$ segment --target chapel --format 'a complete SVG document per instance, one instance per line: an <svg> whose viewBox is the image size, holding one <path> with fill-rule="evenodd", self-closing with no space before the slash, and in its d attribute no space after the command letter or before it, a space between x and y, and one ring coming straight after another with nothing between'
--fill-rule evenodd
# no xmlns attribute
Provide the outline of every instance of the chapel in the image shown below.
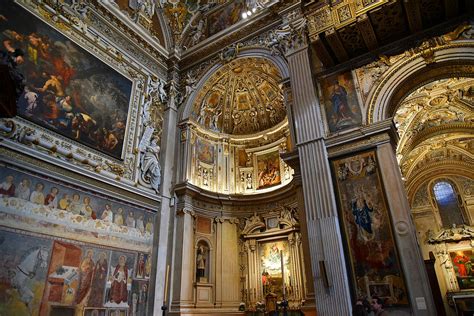
<svg viewBox="0 0 474 316"><path fill-rule="evenodd" d="M29 316L164 316L369 315L473 315L474 303L474 0L1 0L0 5L0 299L0 315Z"/></svg>

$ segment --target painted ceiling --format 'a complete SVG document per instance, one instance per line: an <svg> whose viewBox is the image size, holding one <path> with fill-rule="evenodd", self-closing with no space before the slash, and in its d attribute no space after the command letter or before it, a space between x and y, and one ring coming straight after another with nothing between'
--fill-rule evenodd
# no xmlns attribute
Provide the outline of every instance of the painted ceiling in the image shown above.
<svg viewBox="0 0 474 316"><path fill-rule="evenodd" d="M403 176L408 180L408 189L413 186L415 181L420 181L422 173L432 167L438 166L438 170L474 165L474 136L472 132L474 127L474 78L449 78L435 81L419 88L406 97L397 111L394 120L397 127L400 139L397 149L397 155Z"/></svg>
<svg viewBox="0 0 474 316"><path fill-rule="evenodd" d="M286 112L280 87L281 76L278 70L271 62L261 58L238 58L226 64L215 72L205 83L194 100L192 118L200 125L206 129L216 132L237 135L246 135L258 133L278 125L286 118Z"/></svg>

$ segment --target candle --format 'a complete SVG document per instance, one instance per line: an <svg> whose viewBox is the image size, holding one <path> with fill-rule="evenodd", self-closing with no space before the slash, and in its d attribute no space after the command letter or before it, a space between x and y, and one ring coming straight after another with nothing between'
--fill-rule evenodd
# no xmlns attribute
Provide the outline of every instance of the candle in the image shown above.
<svg viewBox="0 0 474 316"><path fill-rule="evenodd" d="M285 287L284 270L284 263L283 252L281 249L280 251L281 264L282 280L282 287L283 297L283 301L285 298Z"/></svg>
<svg viewBox="0 0 474 316"><path fill-rule="evenodd" d="M166 274L165 285L164 298L163 305L166 305L167 296L168 292L168 288L169 274L169 270L170 266L168 264L167 267Z"/></svg>

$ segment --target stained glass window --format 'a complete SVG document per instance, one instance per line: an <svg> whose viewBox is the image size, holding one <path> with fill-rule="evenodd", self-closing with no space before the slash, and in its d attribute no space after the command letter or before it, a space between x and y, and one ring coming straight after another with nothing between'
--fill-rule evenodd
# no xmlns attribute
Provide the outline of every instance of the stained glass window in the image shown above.
<svg viewBox="0 0 474 316"><path fill-rule="evenodd" d="M452 184L447 181L443 180L436 183L433 188L433 192L435 197L442 222L444 227L449 227L453 225L451 224L461 225L465 223L455 190Z"/></svg>

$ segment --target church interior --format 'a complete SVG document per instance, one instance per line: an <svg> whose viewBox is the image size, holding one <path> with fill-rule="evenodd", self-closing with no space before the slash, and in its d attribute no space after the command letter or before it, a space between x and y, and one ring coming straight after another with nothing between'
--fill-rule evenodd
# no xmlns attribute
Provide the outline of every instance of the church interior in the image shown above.
<svg viewBox="0 0 474 316"><path fill-rule="evenodd" d="M357 301L375 315L472 315L474 307L474 0L4 0L0 2L0 87L0 263L0 315L30 316L267 315L352 315Z"/></svg>

